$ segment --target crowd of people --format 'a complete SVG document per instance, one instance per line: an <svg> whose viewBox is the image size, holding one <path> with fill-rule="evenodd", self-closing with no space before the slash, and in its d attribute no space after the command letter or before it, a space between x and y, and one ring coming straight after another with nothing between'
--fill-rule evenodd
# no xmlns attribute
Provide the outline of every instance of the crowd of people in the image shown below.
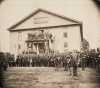
<svg viewBox="0 0 100 88"><path fill-rule="evenodd" d="M51 54L47 55L49 54L38 55L22 54L18 55L15 59L15 56L9 53L3 55L3 54L4 53L0 54L1 55L0 58L1 58L0 60L0 64L3 68L5 71L7 68L8 67L64 67L65 69L65 71L70 70L71 66L72 67L74 68L74 66L76 70L78 68L76 67L81 67L83 71L84 70L85 70L86 67L92 67L97 69L97 71L99 71L100 65L100 53L99 51L91 50L92 51L84 52L70 52L66 54L67 53L61 54Z"/></svg>
<svg viewBox="0 0 100 88"><path fill-rule="evenodd" d="M77 64L78 67L82 67L83 71L85 68L86 67L90 67L97 68L97 70L100 66L99 67L100 63L100 52L95 51L91 50L93 51L84 52L70 52L66 54L56 54L46 55L48 54L38 55L22 54L18 55L15 59L14 55L9 54L7 55L6 56L7 59L5 60L8 67L15 67L13 66L20 67L31 67L29 66L34 67L44 67L42 66L47 67L65 67L65 69L68 69L68 67L72 67L73 65ZM76 55L74 54L76 53Z"/></svg>
<svg viewBox="0 0 100 88"><path fill-rule="evenodd" d="M1 51L0 56L0 71L3 75L3 71L6 71L8 67L51 67L60 68L64 68L64 71L66 71L70 72L70 75L76 76L78 75L77 71L78 73L77 69L80 68L82 68L82 70L85 70L86 67L88 67L96 69L96 71L100 72L100 50L94 51L96 50L89 50L91 51L83 52L79 52L73 51L75 52L70 52L62 54L46 54L38 55L26 54L22 54L18 55L15 59L15 56L9 53L2 53ZM0 77L3 77L2 74ZM2 84L1 82L0 85Z"/></svg>

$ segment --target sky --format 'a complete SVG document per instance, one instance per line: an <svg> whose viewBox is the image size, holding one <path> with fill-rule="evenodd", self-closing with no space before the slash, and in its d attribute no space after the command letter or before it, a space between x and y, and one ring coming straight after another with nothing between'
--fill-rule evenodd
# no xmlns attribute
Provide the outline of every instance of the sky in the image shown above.
<svg viewBox="0 0 100 88"><path fill-rule="evenodd" d="M86 40L88 40L91 48L95 48L100 47L100 30L100 12L98 8L96 6L92 0L5 0L0 6L0 50L3 51L9 51L9 31L7 29L14 24L18 22L22 19L29 15L29 14L33 12L39 8L41 8L57 14L66 16L67 17L81 21L83 24L83 35Z"/></svg>

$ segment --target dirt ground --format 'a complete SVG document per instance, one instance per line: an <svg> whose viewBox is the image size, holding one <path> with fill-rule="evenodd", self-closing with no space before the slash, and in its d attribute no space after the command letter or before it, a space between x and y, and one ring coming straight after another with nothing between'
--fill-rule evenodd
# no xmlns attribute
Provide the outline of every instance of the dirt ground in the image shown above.
<svg viewBox="0 0 100 88"><path fill-rule="evenodd" d="M81 68L78 68L78 77L75 77L71 76L69 72L64 71L64 69L63 68L59 68L45 67L11 67L4 73L5 83L6 87L9 88L100 88L99 83L96 79L100 77L96 75L96 71L90 68L86 68L86 70L84 71L81 70Z"/></svg>

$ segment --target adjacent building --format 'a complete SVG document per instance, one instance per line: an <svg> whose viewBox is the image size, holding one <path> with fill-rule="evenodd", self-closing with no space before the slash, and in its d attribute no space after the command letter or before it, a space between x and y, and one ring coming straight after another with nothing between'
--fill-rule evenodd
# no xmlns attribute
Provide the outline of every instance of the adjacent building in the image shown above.
<svg viewBox="0 0 100 88"><path fill-rule="evenodd" d="M10 33L10 51L11 53L16 55L24 53L32 53L36 54L49 53L54 53L54 52L58 53L62 53L73 50L80 50L81 48L81 43L83 40L82 23L78 21L62 16L59 15L42 9L39 9L37 10L31 14L14 25L12 26L8 29Z"/></svg>

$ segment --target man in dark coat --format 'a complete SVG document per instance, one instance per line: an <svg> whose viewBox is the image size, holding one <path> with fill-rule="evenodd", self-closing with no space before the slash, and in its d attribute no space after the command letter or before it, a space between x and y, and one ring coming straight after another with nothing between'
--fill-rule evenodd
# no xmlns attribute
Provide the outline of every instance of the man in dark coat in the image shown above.
<svg viewBox="0 0 100 88"><path fill-rule="evenodd" d="M72 58L71 61L72 59L71 63L72 61L73 72L73 76L78 76L78 71L77 73L78 68L77 70L78 66L78 60L79 62L78 53L77 52L73 52L72 54Z"/></svg>

